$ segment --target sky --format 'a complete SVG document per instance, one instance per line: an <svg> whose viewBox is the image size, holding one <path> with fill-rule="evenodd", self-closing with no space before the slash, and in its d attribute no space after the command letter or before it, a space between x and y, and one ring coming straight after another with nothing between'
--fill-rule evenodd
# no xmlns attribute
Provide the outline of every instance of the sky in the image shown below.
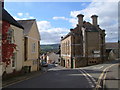
<svg viewBox="0 0 120 90"><path fill-rule="evenodd" d="M37 23L41 38L41 44L55 44L60 43L61 36L65 36L70 30L71 28L75 28L76 24L78 24L78 21L76 16L79 14L83 14L84 16L83 20L90 22L92 21L91 16L95 14L98 15L98 24L100 25L101 29L105 29L106 31L106 42L117 42L118 40L118 2L94 2L94 0L90 2L5 2L5 9L17 20L36 19Z"/></svg>

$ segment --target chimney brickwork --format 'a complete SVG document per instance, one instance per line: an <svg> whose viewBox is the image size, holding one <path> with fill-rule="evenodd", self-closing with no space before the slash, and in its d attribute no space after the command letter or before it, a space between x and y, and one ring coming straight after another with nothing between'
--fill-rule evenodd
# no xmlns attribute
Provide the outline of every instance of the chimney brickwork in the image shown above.
<svg viewBox="0 0 120 90"><path fill-rule="evenodd" d="M80 14L78 16L77 14L78 20L78 24L79 26L83 26L83 19L84 15Z"/></svg>
<svg viewBox="0 0 120 90"><path fill-rule="evenodd" d="M93 15L91 16L92 20L92 24L96 26L99 24L96 22L98 22L97 19L98 16L97 15Z"/></svg>

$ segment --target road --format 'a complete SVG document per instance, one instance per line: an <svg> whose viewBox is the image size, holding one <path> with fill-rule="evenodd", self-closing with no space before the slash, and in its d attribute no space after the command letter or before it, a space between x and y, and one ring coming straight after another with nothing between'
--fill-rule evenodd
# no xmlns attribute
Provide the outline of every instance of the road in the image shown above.
<svg viewBox="0 0 120 90"><path fill-rule="evenodd" d="M80 68L87 76L88 74L88 78L89 76L96 85L96 88L103 88L103 90L104 90L108 89L106 90L112 89L110 88L117 90L115 89L120 90L120 84L119 86L120 82L120 75L119 77L120 73L120 66L118 66L120 62L120 60L113 60L115 61L110 61L103 64L100 64L86 67L82 68Z"/></svg>
<svg viewBox="0 0 120 90"><path fill-rule="evenodd" d="M23 81L19 83L12 85L6 88L91 88L91 87L87 81L82 74L82 72L81 74L78 70L74 69L66 69L59 66L58 67L50 68L49 68L47 72L39 76L32 78L28 80Z"/></svg>
<svg viewBox="0 0 120 90"><path fill-rule="evenodd" d="M46 72L41 75L23 81L9 86L5 88L93 88L98 88L102 87L107 88L119 88L119 80L118 69L118 64L120 61L116 60L117 61L107 62L103 64L100 64L92 66L85 67L73 69L67 69L60 66L49 65L47 68L43 68L43 70ZM95 90L100 90L98 89L97 89Z"/></svg>

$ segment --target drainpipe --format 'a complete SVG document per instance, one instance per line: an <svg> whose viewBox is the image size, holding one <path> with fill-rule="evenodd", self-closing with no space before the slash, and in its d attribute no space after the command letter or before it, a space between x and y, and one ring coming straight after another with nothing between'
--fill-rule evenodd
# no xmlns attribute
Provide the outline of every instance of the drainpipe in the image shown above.
<svg viewBox="0 0 120 90"><path fill-rule="evenodd" d="M73 32L73 29L70 29L71 32L72 34L71 36L72 36L72 40L71 40L71 48L73 48L71 49L73 51L71 52L71 68L73 68L73 64L75 64L73 63L74 61L73 59L75 57L75 51L74 50L76 50L74 49L76 47L74 45L75 42L74 42L74 32ZM72 52L74 52L72 53Z"/></svg>

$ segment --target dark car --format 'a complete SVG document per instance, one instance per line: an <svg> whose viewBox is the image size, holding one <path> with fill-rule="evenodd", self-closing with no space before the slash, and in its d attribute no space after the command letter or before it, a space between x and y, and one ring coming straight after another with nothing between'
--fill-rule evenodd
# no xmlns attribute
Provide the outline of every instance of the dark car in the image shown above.
<svg viewBox="0 0 120 90"><path fill-rule="evenodd" d="M46 62L42 62L41 65L44 67L48 67L48 64Z"/></svg>

